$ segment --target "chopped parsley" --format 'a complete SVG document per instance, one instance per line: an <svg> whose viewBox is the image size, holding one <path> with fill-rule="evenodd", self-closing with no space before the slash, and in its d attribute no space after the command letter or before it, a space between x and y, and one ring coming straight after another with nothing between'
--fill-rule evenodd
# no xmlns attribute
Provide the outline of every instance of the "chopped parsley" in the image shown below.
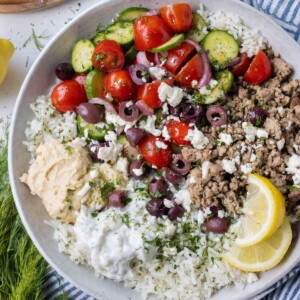
<svg viewBox="0 0 300 300"><path fill-rule="evenodd" d="M106 183L101 189L100 187L100 192L101 196L104 201L108 201L108 198L113 191L115 190L115 185L111 182Z"/></svg>
<svg viewBox="0 0 300 300"><path fill-rule="evenodd" d="M294 191L292 190L296 191L300 191L300 188L296 186L288 185L284 186L286 187L286 189L290 190Z"/></svg>
<svg viewBox="0 0 300 300"><path fill-rule="evenodd" d="M130 220L129 215L130 214L126 213L122 216L122 221L129 229L130 227Z"/></svg>
<svg viewBox="0 0 300 300"><path fill-rule="evenodd" d="M106 57L105 53L101 53L95 56L96 61L97 60L98 60L102 59Z"/></svg>
<svg viewBox="0 0 300 300"><path fill-rule="evenodd" d="M70 156L73 152L73 147L70 146L70 145L66 145L68 146L65 146L66 153L67 151Z"/></svg>

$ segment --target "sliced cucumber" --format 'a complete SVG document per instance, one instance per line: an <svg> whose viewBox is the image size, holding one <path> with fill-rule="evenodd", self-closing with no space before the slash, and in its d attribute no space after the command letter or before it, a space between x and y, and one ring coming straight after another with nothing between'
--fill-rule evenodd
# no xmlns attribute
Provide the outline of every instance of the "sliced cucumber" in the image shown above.
<svg viewBox="0 0 300 300"><path fill-rule="evenodd" d="M96 124L92 124L85 122L78 114L77 119L77 125L79 132L82 136L85 136L87 130L87 133L89 138L94 140L103 141L105 136L107 133L109 131L114 129L114 126L103 123Z"/></svg>
<svg viewBox="0 0 300 300"><path fill-rule="evenodd" d="M95 45L96 45L100 42L106 39L106 35L105 31L102 31L97 34L96 35L92 40L92 41L94 44Z"/></svg>
<svg viewBox="0 0 300 300"><path fill-rule="evenodd" d="M184 34L182 32L181 34L177 34L172 37L169 41L163 44L158 47L152 49L149 51L154 53L157 52L164 52L169 50L179 45L183 42L184 38Z"/></svg>
<svg viewBox="0 0 300 300"><path fill-rule="evenodd" d="M133 28L133 24L130 22L117 22L107 27L105 31L105 35L106 39L115 41L124 47L128 47L133 43L134 37Z"/></svg>
<svg viewBox="0 0 300 300"><path fill-rule="evenodd" d="M193 18L192 25L191 29L187 32L187 37L192 39L199 43L201 41L202 41L206 34L204 32L203 34L203 29L206 25L205 21L201 15L197 13L193 13Z"/></svg>
<svg viewBox="0 0 300 300"><path fill-rule="evenodd" d="M203 41L203 45L204 49L208 52L208 56L210 61L215 69L221 69L225 68L227 63L238 56L239 52L239 47L238 43L234 37L226 31L220 30L214 30L207 34Z"/></svg>
<svg viewBox="0 0 300 300"><path fill-rule="evenodd" d="M89 72L86 78L85 84L86 86L86 92L88 99L94 98L97 97L102 97L103 87L104 80L105 74L104 72L97 69L96 69Z"/></svg>
<svg viewBox="0 0 300 300"><path fill-rule="evenodd" d="M131 65L134 61L138 52L133 45L125 54L125 65Z"/></svg>
<svg viewBox="0 0 300 300"><path fill-rule="evenodd" d="M218 81L218 85L214 87L208 95L203 95L198 92L200 91L195 91L194 94L194 98L196 102L203 104L211 104L216 102L224 98L232 86L234 78L233 74L229 71L226 69L227 70L223 70L216 72L215 77Z"/></svg>
<svg viewBox="0 0 300 300"><path fill-rule="evenodd" d="M120 12L119 16L117 20L119 21L134 22L135 20L143 15L149 11L149 9L141 7L131 7L126 9L121 12Z"/></svg>
<svg viewBox="0 0 300 300"><path fill-rule="evenodd" d="M72 56L71 60L74 71L78 73L83 73L89 71L92 67L92 55L94 51L95 47L93 43L90 40L86 39L82 39L78 41L77 42L73 48L72 52Z"/></svg>

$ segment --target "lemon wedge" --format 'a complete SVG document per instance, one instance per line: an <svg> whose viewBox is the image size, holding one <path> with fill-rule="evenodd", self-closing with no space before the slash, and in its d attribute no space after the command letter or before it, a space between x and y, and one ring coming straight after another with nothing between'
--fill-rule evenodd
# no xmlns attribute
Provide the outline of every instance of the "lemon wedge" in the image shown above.
<svg viewBox="0 0 300 300"><path fill-rule="evenodd" d="M240 223L236 230L237 237L235 243L236 246L241 247L247 247L258 243L272 236L272 235L281 225L285 215L285 201L283 196L279 190L271 183L271 181L264 177L256 174L251 174L248 176L247 197L244 203L243 214L240 218Z"/></svg>
<svg viewBox="0 0 300 300"><path fill-rule="evenodd" d="M0 38L0 84L3 82L6 76L8 69L8 64L13 54L15 49L14 46L9 40Z"/></svg>
<svg viewBox="0 0 300 300"><path fill-rule="evenodd" d="M224 260L234 267L243 271L250 272L255 272L264 271L272 268L276 266L282 259L286 253L291 243L292 239L292 232L290 223L288 218L286 216L283 222L279 229L269 238L255 245L247 247L242 248L233 246L230 251L230 252L223 255Z"/></svg>

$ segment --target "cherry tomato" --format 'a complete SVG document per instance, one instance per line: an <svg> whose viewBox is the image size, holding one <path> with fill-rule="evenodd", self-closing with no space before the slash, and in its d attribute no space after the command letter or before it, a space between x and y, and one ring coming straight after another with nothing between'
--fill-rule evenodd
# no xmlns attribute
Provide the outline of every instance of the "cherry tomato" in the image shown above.
<svg viewBox="0 0 300 300"><path fill-rule="evenodd" d="M196 53L195 49L191 44L184 42L182 44L168 51L168 54L165 61L164 66L166 69L172 73L176 74L182 65L190 58L193 53Z"/></svg>
<svg viewBox="0 0 300 300"><path fill-rule="evenodd" d="M171 31L159 16L142 16L135 21L134 26L134 34L135 48L138 50L145 51L150 50L167 42L171 37Z"/></svg>
<svg viewBox="0 0 300 300"><path fill-rule="evenodd" d="M189 30L192 24L192 11L189 4L183 3L176 3L178 4L173 4L161 7L161 16L163 20L172 30L172 31L176 33L185 32Z"/></svg>
<svg viewBox="0 0 300 300"><path fill-rule="evenodd" d="M162 106L162 103L158 95L158 89L161 83L164 82L170 85L174 84L173 83L173 80L167 80L169 79L165 80L148 83L144 85L138 87L137 95L137 99L140 100L144 101L148 106L154 109Z"/></svg>
<svg viewBox="0 0 300 300"><path fill-rule="evenodd" d="M191 142L186 140L185 139L188 134L188 130L192 128L189 127L189 123L188 123L184 121L170 120L167 124L167 129L170 136L171 141L177 145L182 146L191 144Z"/></svg>
<svg viewBox="0 0 300 300"><path fill-rule="evenodd" d="M112 97L120 101L128 101L133 99L136 91L136 86L134 82L132 80L129 74L126 70L115 70L105 75L104 82L104 88L106 93L110 93Z"/></svg>
<svg viewBox="0 0 300 300"><path fill-rule="evenodd" d="M98 43L93 53L92 58L92 63L94 67L99 69L105 72L109 72L113 70L120 69L124 66L125 61L125 57L122 49L118 43L112 40L105 40Z"/></svg>
<svg viewBox="0 0 300 300"><path fill-rule="evenodd" d="M84 90L85 90L85 83L87 75L88 74L75 74L72 79L76 81L81 85Z"/></svg>
<svg viewBox="0 0 300 300"><path fill-rule="evenodd" d="M74 80L66 80L54 87L51 97L52 103L55 108L61 112L74 111L76 111L77 107L79 104L87 101L86 95L84 90L78 82Z"/></svg>
<svg viewBox="0 0 300 300"><path fill-rule="evenodd" d="M241 59L239 63L232 67L230 71L232 72L235 77L238 77L244 75L248 68L250 64L250 59L245 52L240 54L240 59Z"/></svg>
<svg viewBox="0 0 300 300"><path fill-rule="evenodd" d="M244 76L244 79L250 84L256 85L261 83L269 78L271 74L272 68L271 64L269 59L263 50L260 50L256 56L254 58Z"/></svg>
<svg viewBox="0 0 300 300"><path fill-rule="evenodd" d="M197 53L197 54L192 57L187 63L179 72L175 77L175 81L179 83L182 87L195 88L193 84L191 83L194 81L199 82L203 75L204 71L204 65L202 57Z"/></svg>
<svg viewBox="0 0 300 300"><path fill-rule="evenodd" d="M160 137L156 137L150 134L149 134L142 138L142 140L138 143L137 147L141 154L142 154L143 160L153 165L157 168L160 169L167 166L171 163L172 158L172 154L170 144L164 140L160 135ZM167 147L166 149L165 149L158 147L156 142L161 142L168 146Z"/></svg>

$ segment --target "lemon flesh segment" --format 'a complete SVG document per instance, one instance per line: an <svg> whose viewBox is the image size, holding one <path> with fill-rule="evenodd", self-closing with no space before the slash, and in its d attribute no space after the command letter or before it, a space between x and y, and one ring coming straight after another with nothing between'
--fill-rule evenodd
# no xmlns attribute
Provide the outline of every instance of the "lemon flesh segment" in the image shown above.
<svg viewBox="0 0 300 300"><path fill-rule="evenodd" d="M0 84L3 82L6 76L8 69L8 65L11 58L13 54L15 49L13 45L9 40L0 38Z"/></svg>
<svg viewBox="0 0 300 300"><path fill-rule="evenodd" d="M285 201L283 196L279 190L271 183L271 181L264 177L256 174L251 174L248 176L247 197L244 203L243 214L240 218L240 226L237 226L236 231L237 237L235 243L236 246L241 247L247 247L258 243L270 237L281 225L285 215Z"/></svg>
<svg viewBox="0 0 300 300"><path fill-rule="evenodd" d="M292 239L292 232L289 220L286 216L280 228L269 238L255 245L247 247L242 248L233 246L229 253L223 255L224 260L228 262L231 265L240 270L248 272L256 272L268 270L274 267L282 260L288 249L291 243Z"/></svg>

